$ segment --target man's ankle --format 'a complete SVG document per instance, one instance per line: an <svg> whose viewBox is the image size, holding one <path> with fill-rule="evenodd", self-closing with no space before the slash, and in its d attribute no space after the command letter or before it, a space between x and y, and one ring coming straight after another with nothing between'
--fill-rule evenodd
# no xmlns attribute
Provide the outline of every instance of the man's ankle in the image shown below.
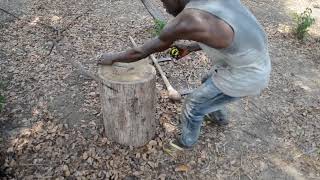
<svg viewBox="0 0 320 180"><path fill-rule="evenodd" d="M220 126L225 126L229 124L229 121L226 115L221 113L222 112L213 112L205 116L205 120L208 121L209 121L216 124Z"/></svg>

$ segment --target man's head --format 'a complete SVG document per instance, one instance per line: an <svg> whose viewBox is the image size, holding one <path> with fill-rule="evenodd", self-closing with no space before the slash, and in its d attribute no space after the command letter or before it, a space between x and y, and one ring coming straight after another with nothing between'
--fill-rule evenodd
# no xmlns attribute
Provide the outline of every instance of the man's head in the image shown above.
<svg viewBox="0 0 320 180"><path fill-rule="evenodd" d="M174 16L177 16L185 7L185 5L190 1L188 0L161 0L165 8L168 13Z"/></svg>

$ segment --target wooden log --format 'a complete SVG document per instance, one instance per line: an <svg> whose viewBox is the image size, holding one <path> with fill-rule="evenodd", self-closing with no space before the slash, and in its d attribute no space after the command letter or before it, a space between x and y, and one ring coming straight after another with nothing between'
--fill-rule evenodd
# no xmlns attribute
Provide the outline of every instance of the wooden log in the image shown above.
<svg viewBox="0 0 320 180"><path fill-rule="evenodd" d="M103 80L103 82L112 88L112 90L101 83L100 84L102 111L105 129L105 133L108 138L123 145L138 147L144 145L154 137L156 130L155 108L156 86L156 71L154 67L147 63L146 59L137 62L128 64L124 63L118 63L111 66L100 66L98 72L99 77Z"/></svg>

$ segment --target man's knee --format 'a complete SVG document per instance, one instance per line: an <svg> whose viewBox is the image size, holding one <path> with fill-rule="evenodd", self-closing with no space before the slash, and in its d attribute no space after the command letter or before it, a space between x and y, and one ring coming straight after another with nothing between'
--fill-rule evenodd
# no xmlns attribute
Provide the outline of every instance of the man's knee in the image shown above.
<svg viewBox="0 0 320 180"><path fill-rule="evenodd" d="M203 114L202 111L203 105L203 103L201 103L201 98L198 97L200 96L195 93L193 93L188 95L185 101L185 108L184 110L187 116L192 119L195 119L195 117L204 115Z"/></svg>
<svg viewBox="0 0 320 180"><path fill-rule="evenodd" d="M203 103L207 98L208 100L208 97L206 97L206 93L205 93L204 89L198 90L196 88L196 90L189 94L186 98L186 103L199 104Z"/></svg>

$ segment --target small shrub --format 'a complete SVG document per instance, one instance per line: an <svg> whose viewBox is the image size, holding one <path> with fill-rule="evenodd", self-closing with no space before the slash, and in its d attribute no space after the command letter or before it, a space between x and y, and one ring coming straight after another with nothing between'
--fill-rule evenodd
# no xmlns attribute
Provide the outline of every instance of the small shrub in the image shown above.
<svg viewBox="0 0 320 180"><path fill-rule="evenodd" d="M156 36L158 36L161 32L165 26L166 24L166 22L162 21L157 19L156 21L155 19L154 31L153 35Z"/></svg>
<svg viewBox="0 0 320 180"><path fill-rule="evenodd" d="M295 13L293 14L295 23L296 25L294 31L294 33L299 40L304 39L304 38L308 33L310 25L311 27L315 22L315 18L311 17L312 11L310 8L306 8L306 10L302 13L301 14Z"/></svg>

